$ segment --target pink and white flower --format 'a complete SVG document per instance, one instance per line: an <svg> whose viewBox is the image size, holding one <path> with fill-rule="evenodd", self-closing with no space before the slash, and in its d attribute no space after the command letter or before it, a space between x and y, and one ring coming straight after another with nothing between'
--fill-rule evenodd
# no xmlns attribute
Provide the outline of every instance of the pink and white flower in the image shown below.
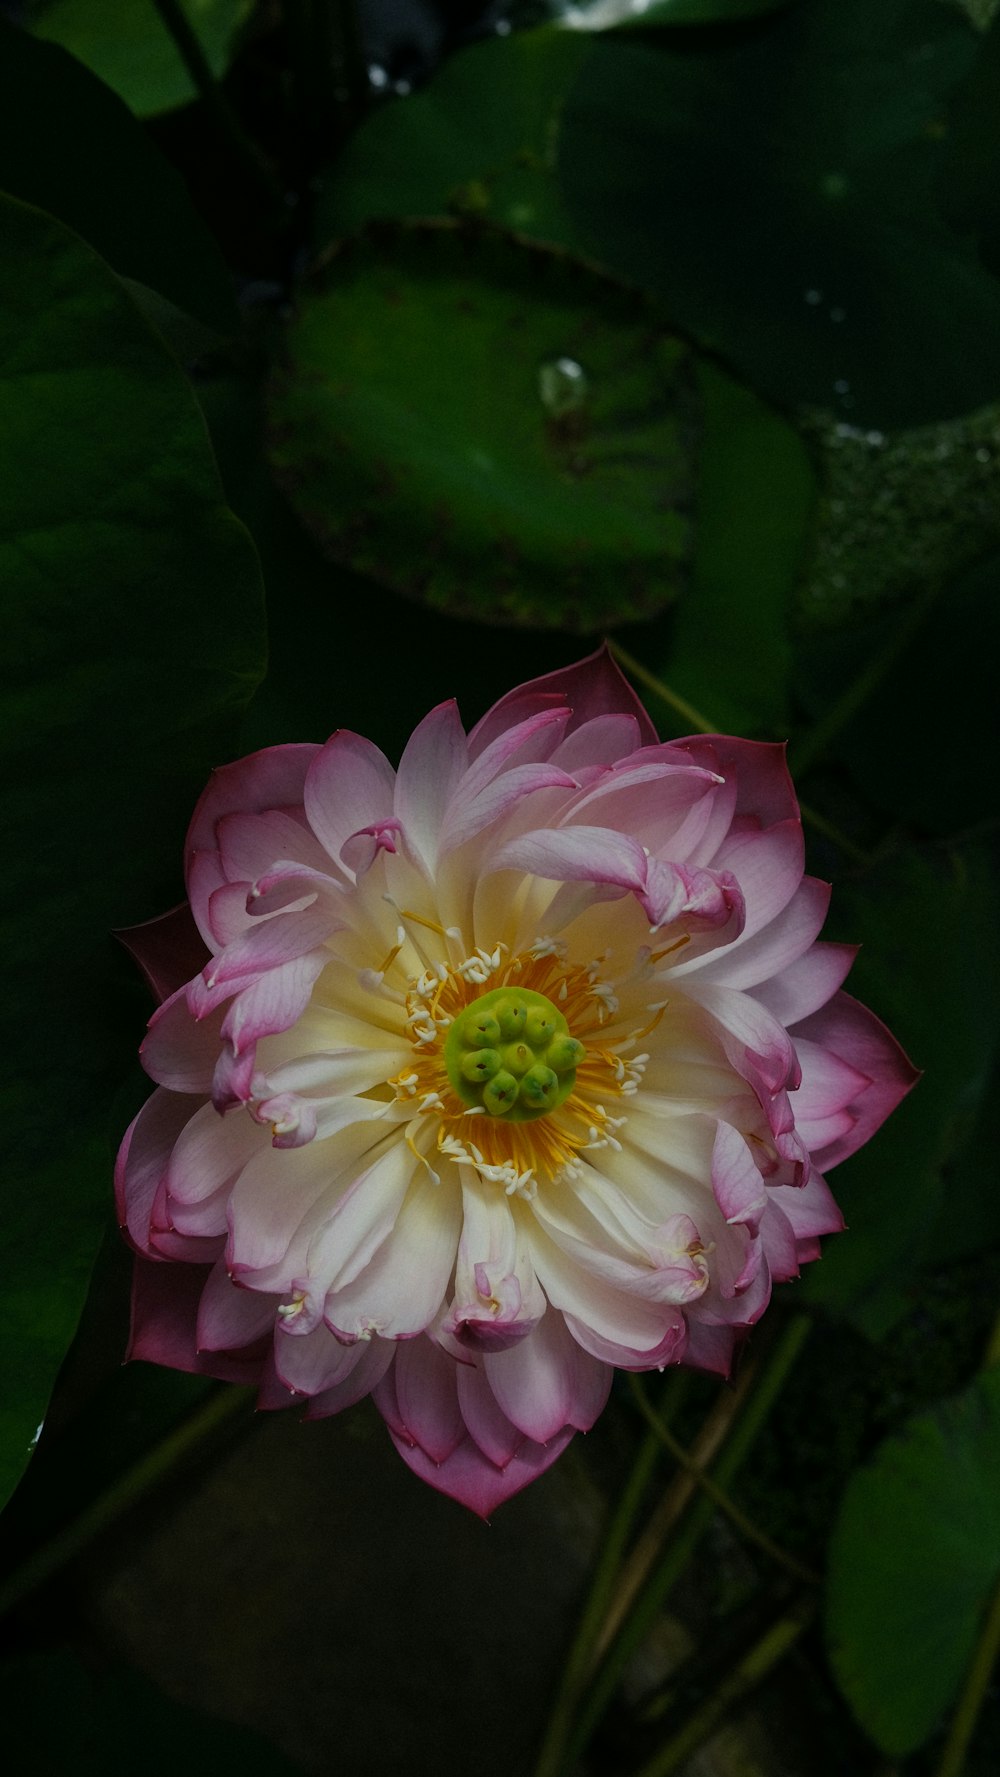
<svg viewBox="0 0 1000 1777"><path fill-rule="evenodd" d="M187 909L128 934L160 998L141 1055L158 1086L126 1134L116 1172L121 1217L137 1254L130 1355L258 1385L264 1407L305 1401L309 1417L332 1414L370 1392L412 1470L483 1515L540 1473L601 1413L615 1366L642 1371L682 1362L727 1374L736 1340L842 1220L822 1174L866 1141L914 1081L911 1066L877 1018L840 990L854 950L818 940L830 891L803 871L802 825L781 747L712 735L663 744L606 652L511 691L466 735L453 701L435 708L414 731L396 771L370 741L340 730L325 744L274 747L214 772L187 836Z"/></svg>

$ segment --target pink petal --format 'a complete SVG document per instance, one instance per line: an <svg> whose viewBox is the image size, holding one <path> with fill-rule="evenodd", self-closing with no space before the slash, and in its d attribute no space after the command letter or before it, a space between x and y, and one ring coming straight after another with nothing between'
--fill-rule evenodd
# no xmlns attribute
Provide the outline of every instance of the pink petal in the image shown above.
<svg viewBox="0 0 1000 1777"><path fill-rule="evenodd" d="M381 751L366 739L347 730L339 730L332 735L310 764L304 787L304 806L311 828L332 860L338 863L344 845L352 836L371 823L387 819L393 815L395 772Z"/></svg>
<svg viewBox="0 0 1000 1777"><path fill-rule="evenodd" d="M150 1020L146 1036L140 1048L140 1057L146 1072L160 1084L176 1092L206 1094L210 1092L220 1044L221 1014L214 1014L199 1023L194 1020L188 1008L186 988L181 988L161 1005Z"/></svg>
<svg viewBox="0 0 1000 1777"><path fill-rule="evenodd" d="M719 1122L712 1154L712 1186L717 1203L727 1222L745 1224L754 1232L768 1199L766 1186L743 1136L727 1122Z"/></svg>
<svg viewBox="0 0 1000 1777"><path fill-rule="evenodd" d="M521 800L535 791L548 788L561 788L574 792L577 787L576 780L557 768L547 764L527 764L514 767L487 785L474 796L456 795L449 809L440 837L440 853L455 849L503 817Z"/></svg>
<svg viewBox="0 0 1000 1777"><path fill-rule="evenodd" d="M164 915L135 926L120 929L114 934L138 964L157 1001L163 1002L200 971L206 962L206 947L198 931L188 904L183 903Z"/></svg>
<svg viewBox="0 0 1000 1777"><path fill-rule="evenodd" d="M467 742L455 702L451 700L437 707L418 725L407 744L401 758L395 786L394 809L403 824L411 849L430 873L437 862L439 837L448 807L468 764Z"/></svg>
<svg viewBox="0 0 1000 1777"><path fill-rule="evenodd" d="M357 1366L365 1345L349 1346L337 1340L327 1328L321 1324L302 1337L282 1337L280 1331L275 1340L275 1361L278 1376L290 1388L309 1397L320 1395L350 1378Z"/></svg>
<svg viewBox="0 0 1000 1777"><path fill-rule="evenodd" d="M306 1420L317 1419L335 1414L352 1405L374 1390L393 1361L397 1348L393 1341L373 1338L369 1341L360 1341L353 1347L347 1348L355 1357L354 1367L338 1382L310 1399L305 1415Z"/></svg>
<svg viewBox="0 0 1000 1777"><path fill-rule="evenodd" d="M639 841L608 829L581 825L560 829L540 829L520 835L503 844L489 861L488 870L515 869L550 880L606 884L639 894L646 888L647 860Z"/></svg>
<svg viewBox="0 0 1000 1777"><path fill-rule="evenodd" d="M855 1120L851 1129L813 1154L818 1167L826 1172L864 1144L917 1081L919 1073L878 1017L846 993L840 992L826 1006L794 1027L794 1037L807 1037L854 1068L870 1082L849 1107Z"/></svg>
<svg viewBox="0 0 1000 1777"><path fill-rule="evenodd" d="M754 988L755 997L786 1027L799 1022L825 1005L841 985L857 956L857 946L820 942L769 980L761 980Z"/></svg>
<svg viewBox="0 0 1000 1777"><path fill-rule="evenodd" d="M210 1271L207 1267L162 1263L136 1258L133 1283L131 1335L126 1359L141 1359L191 1373L198 1373L233 1382L252 1384L259 1380L266 1360L266 1348L261 1343L238 1351L200 1353L197 1348L197 1317L202 1293Z"/></svg>
<svg viewBox="0 0 1000 1777"><path fill-rule="evenodd" d="M691 1313L688 1318L688 1337L684 1352L684 1361L686 1365L728 1378L731 1370L736 1334L732 1327L705 1323Z"/></svg>
<svg viewBox="0 0 1000 1777"><path fill-rule="evenodd" d="M641 744L639 724L634 715L611 713L595 716L578 726L564 738L552 756L551 762L565 771L575 774L578 770L589 767L606 767L634 753Z"/></svg>
<svg viewBox="0 0 1000 1777"><path fill-rule="evenodd" d="M195 854L217 852L216 824L229 814L301 807L306 772L319 747L308 744L295 744L265 749L214 771L196 807L186 838L185 853L188 891L194 917L204 939L211 946L204 876L195 880L190 870ZM221 872L210 887L217 887L224 878Z"/></svg>
<svg viewBox="0 0 1000 1777"><path fill-rule="evenodd" d="M376 1404L395 1434L409 1445L417 1445L434 1464L445 1462L467 1434L458 1401L455 1360L426 1336L397 1344L395 1364L373 1392Z"/></svg>
<svg viewBox="0 0 1000 1777"><path fill-rule="evenodd" d="M524 1434L503 1414L481 1364L456 1365L456 1381L460 1411L471 1438L491 1463L502 1469L506 1466L524 1442Z"/></svg>
<svg viewBox="0 0 1000 1777"><path fill-rule="evenodd" d="M582 1350L570 1336L561 1315L551 1311L542 1318L530 1338L501 1353L484 1355L483 1366L497 1402L508 1419L535 1442L546 1443L569 1424L580 1430L588 1430L604 1406L610 1386L611 1370Z"/></svg>
<svg viewBox="0 0 1000 1777"><path fill-rule="evenodd" d="M233 1184L249 1161L264 1148L267 1139L263 1131L245 1112L221 1118L214 1105L207 1104L190 1114L173 1147L166 1169L167 1188L171 1197L185 1203L198 1203L224 1186Z"/></svg>
<svg viewBox="0 0 1000 1777"><path fill-rule="evenodd" d="M115 1169L115 1190L119 1219L138 1251L147 1251L153 1206L167 1167L174 1144L195 1109L189 1099L158 1088L148 1099L130 1125L120 1146Z"/></svg>
<svg viewBox="0 0 1000 1777"><path fill-rule="evenodd" d="M386 1338L409 1339L427 1329L441 1308L452 1272L461 1223L461 1208L458 1193L424 1175L412 1185L388 1237L356 1279L329 1294L326 1310L327 1323L339 1334L353 1338L373 1327Z"/></svg>
<svg viewBox="0 0 1000 1777"><path fill-rule="evenodd" d="M694 763L719 774L736 786L735 816L754 816L764 827L799 818L798 803L787 765L784 744L756 742L726 735L707 735L687 738L673 744Z"/></svg>
<svg viewBox="0 0 1000 1777"><path fill-rule="evenodd" d="M253 1344L273 1330L277 1298L237 1287L231 1280L223 1263L217 1263L209 1274L200 1297L196 1334L198 1352L238 1349Z"/></svg>
<svg viewBox="0 0 1000 1777"><path fill-rule="evenodd" d="M668 1322L659 1344L649 1350L637 1350L601 1337L588 1326L569 1315L564 1316L569 1331L586 1352L606 1364L629 1371L646 1371L665 1368L669 1365L679 1363L684 1359L687 1330L683 1313L676 1309L676 1318Z"/></svg>
<svg viewBox="0 0 1000 1777"><path fill-rule="evenodd" d="M596 717L609 714L633 716L638 724L643 744L657 744L658 735L642 704L615 663L605 644L598 651L571 667L560 669L527 682L504 696L486 714L471 732L469 739L471 756L477 757L497 736L549 702L562 704L572 711L569 735Z"/></svg>
<svg viewBox="0 0 1000 1777"><path fill-rule="evenodd" d="M217 840L221 862L226 878L231 882L254 882L282 859L318 871L329 870L329 859L307 824L304 815L275 808L259 813L235 812L220 819L217 824Z"/></svg>
<svg viewBox="0 0 1000 1777"><path fill-rule="evenodd" d="M574 1434L573 1428L567 1428L543 1446L526 1439L502 1469L495 1466L469 1435L442 1463L435 1463L418 1445L412 1445L397 1434L390 1423L390 1435L400 1455L414 1473L438 1491L466 1506L486 1521L495 1509L535 1480L556 1461Z"/></svg>

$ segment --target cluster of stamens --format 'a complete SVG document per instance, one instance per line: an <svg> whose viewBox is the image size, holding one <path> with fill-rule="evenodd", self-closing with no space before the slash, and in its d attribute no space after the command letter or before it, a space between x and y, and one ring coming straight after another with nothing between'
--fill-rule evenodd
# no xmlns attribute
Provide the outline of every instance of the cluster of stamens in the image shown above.
<svg viewBox="0 0 1000 1777"><path fill-rule="evenodd" d="M444 1047L445 1066L456 1093L467 1105L480 1107L492 1117L507 1117L513 1122L535 1120L564 1103L575 1083L577 1068L585 1053L584 1045L570 1034L565 1016L542 993L521 987L501 987L480 996L452 1022Z"/></svg>
<svg viewBox="0 0 1000 1777"><path fill-rule="evenodd" d="M600 961L584 966L566 963L564 946L557 940L539 940L525 952L511 957L502 946L457 963L432 965L408 983L407 1020L414 1049L411 1064L391 1082L400 1098L412 1102L416 1117L434 1116L437 1155L470 1164L485 1179L527 1198L534 1195L539 1183L575 1175L585 1150L619 1147L614 1133L624 1119L611 1115L605 1105L635 1093L647 1056L620 1053L635 1048L633 1036L609 1048L602 1027L617 1010L617 999L602 980ZM423 1141L413 1150L423 1155Z"/></svg>

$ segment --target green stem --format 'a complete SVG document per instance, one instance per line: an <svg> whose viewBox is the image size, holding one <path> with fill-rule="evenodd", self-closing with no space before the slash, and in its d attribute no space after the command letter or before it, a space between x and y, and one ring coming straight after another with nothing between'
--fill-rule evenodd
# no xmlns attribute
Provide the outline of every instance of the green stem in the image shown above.
<svg viewBox="0 0 1000 1777"><path fill-rule="evenodd" d="M758 1526L717 1483L710 1474L675 1437L647 1398L641 1378L633 1374L629 1379L632 1392L640 1411L674 1460L691 1475L702 1489L746 1540L756 1545L773 1561L799 1580L811 1586L821 1584L821 1576L779 1546Z"/></svg>
<svg viewBox="0 0 1000 1777"><path fill-rule="evenodd" d="M1000 1652L1000 1582L993 1593L983 1624L975 1652L957 1708L950 1724L942 1756L934 1777L959 1777L965 1767L966 1757Z"/></svg>
<svg viewBox="0 0 1000 1777"><path fill-rule="evenodd" d="M729 1712L758 1686L794 1647L813 1620L817 1607L814 1599L809 1598L790 1610L771 1626L675 1735L636 1773L636 1777L671 1777L685 1765Z"/></svg>
<svg viewBox="0 0 1000 1777"><path fill-rule="evenodd" d="M563 1764L551 1766L552 1775L573 1770L614 1694L625 1667L650 1630L665 1599L690 1560L716 1509L714 1501L703 1492L694 1502L675 1534L667 1543L593 1679L572 1733L568 1736ZM720 1487L727 1487L743 1463L766 1420L809 1333L811 1324L808 1315L798 1314L787 1323L729 1435L712 1477Z"/></svg>
<svg viewBox="0 0 1000 1777"><path fill-rule="evenodd" d="M152 0L163 25L173 41L190 79L222 137L238 160L250 171L270 203L284 207L282 189L271 168L257 147L244 131L231 105L213 73L200 41L179 0Z"/></svg>
<svg viewBox="0 0 1000 1777"><path fill-rule="evenodd" d="M228 1386L215 1393L185 1421L129 1469L74 1520L14 1571L0 1588L0 1615L10 1610L82 1551L82 1549L182 1463L190 1454L227 1423L246 1413L253 1402L249 1390Z"/></svg>
<svg viewBox="0 0 1000 1777"><path fill-rule="evenodd" d="M706 734L716 734L720 732L718 724L712 723L677 693L654 675L614 640L609 640L608 645L612 654L627 673L651 690L658 698L677 713L697 731ZM825 817L800 800L799 807L802 820L839 848L856 863L866 866L870 861L868 853Z"/></svg>
<svg viewBox="0 0 1000 1777"><path fill-rule="evenodd" d="M792 749L791 764L797 778L803 778L828 748L830 741L850 722L881 684L923 622L938 597L939 587L935 583L912 603L904 616L882 647L874 653L864 668L799 744Z"/></svg>
<svg viewBox="0 0 1000 1777"><path fill-rule="evenodd" d="M608 646L613 656L628 674L642 683L697 731L706 734L719 733L718 727L709 721L692 705L653 674L629 653L615 639L609 639Z"/></svg>
<svg viewBox="0 0 1000 1777"><path fill-rule="evenodd" d="M660 1453L661 1440L650 1430L640 1446L622 1496L610 1520L591 1583L557 1691L535 1771L535 1777L552 1777L560 1769L563 1746L572 1727L573 1715L591 1667L594 1647L607 1611L629 1536ZM670 1379L676 1392L687 1383L686 1376L676 1371Z"/></svg>

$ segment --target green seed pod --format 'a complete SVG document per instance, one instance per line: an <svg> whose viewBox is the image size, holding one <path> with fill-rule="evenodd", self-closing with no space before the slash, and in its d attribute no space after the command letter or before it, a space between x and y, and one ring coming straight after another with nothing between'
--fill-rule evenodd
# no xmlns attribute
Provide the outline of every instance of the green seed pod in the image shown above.
<svg viewBox="0 0 1000 1777"><path fill-rule="evenodd" d="M536 1050L545 1048L558 1031L555 1017L540 1007L534 1006L527 1010L525 1030L525 1038Z"/></svg>
<svg viewBox="0 0 1000 1777"><path fill-rule="evenodd" d="M461 1060L460 1069L463 1078L474 1083L487 1081L498 1073L502 1065L501 1053L494 1049L479 1049L469 1053Z"/></svg>
<svg viewBox="0 0 1000 1777"><path fill-rule="evenodd" d="M504 1066L513 1074L518 1077L522 1076L534 1063L536 1059L535 1053L526 1042L515 1042L505 1046L502 1052Z"/></svg>
<svg viewBox="0 0 1000 1777"><path fill-rule="evenodd" d="M576 1068L584 1056L585 1050L584 1045L573 1037L562 1035L554 1038L545 1053L544 1059L546 1064L558 1074L564 1073Z"/></svg>
<svg viewBox="0 0 1000 1777"><path fill-rule="evenodd" d="M471 1047L493 1049L498 1042L501 1034L498 1020L487 1010L472 1018L466 1017L462 1029L463 1041Z"/></svg>
<svg viewBox="0 0 1000 1777"><path fill-rule="evenodd" d="M483 1101L486 1109L492 1116L503 1116L512 1109L518 1096L518 1081L509 1073L502 1069L489 1081L483 1092Z"/></svg>
<svg viewBox="0 0 1000 1777"><path fill-rule="evenodd" d="M522 1102L533 1109L542 1109L547 1108L558 1091L560 1082L553 1070L541 1064L536 1064L524 1076L520 1084L519 1097Z"/></svg>
<svg viewBox="0 0 1000 1777"><path fill-rule="evenodd" d="M502 1037L508 1042L520 1039L523 1035L528 1015L526 1005L512 998L500 1002L495 1009Z"/></svg>

